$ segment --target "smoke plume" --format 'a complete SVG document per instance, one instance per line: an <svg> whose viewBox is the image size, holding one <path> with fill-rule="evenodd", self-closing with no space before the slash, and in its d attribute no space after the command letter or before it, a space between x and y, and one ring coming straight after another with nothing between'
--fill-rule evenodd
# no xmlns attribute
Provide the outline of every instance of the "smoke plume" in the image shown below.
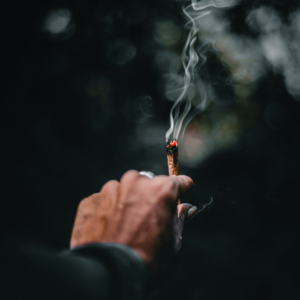
<svg viewBox="0 0 300 300"><path fill-rule="evenodd" d="M183 7L183 11L188 20L186 26L190 29L182 54L182 62L184 70L183 86L179 88L180 94L176 100L170 112L170 127L166 134L166 140L179 137L181 130L183 135L186 127L193 117L201 112L205 109L207 101L207 89L210 87L198 75L206 61L206 52L209 51L210 46L217 51L214 39L203 41L196 51L195 46L198 36L199 30L209 30L208 25L215 22L221 12L211 10L216 8L220 9L222 8L231 7L238 2L234 0L222 1L200 1L192 0L190 5ZM190 112L192 105L192 98L195 97L195 93L200 100L200 102L194 110ZM223 29L224 25L221 21L218 26L212 27L214 31L219 31ZM204 17L209 15L213 12L211 18L205 18L205 23L201 22ZM185 121L185 124L182 131L183 122ZM197 65L197 73L194 71Z"/></svg>

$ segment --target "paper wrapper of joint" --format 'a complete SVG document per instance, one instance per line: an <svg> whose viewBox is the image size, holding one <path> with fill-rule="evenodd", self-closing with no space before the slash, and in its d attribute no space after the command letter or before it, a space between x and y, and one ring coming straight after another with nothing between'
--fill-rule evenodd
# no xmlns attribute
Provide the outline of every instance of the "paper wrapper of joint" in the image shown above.
<svg viewBox="0 0 300 300"><path fill-rule="evenodd" d="M177 176L179 172L178 171L179 164L178 163L178 144L175 138L173 141L171 140L168 141L166 145L167 156L168 166L169 176L174 175L176 175Z"/></svg>
<svg viewBox="0 0 300 300"><path fill-rule="evenodd" d="M178 176L179 172L178 152L178 143L176 139L172 140L169 140L166 144L167 159L168 165L169 176L174 175ZM178 200L178 204L180 204L180 200Z"/></svg>

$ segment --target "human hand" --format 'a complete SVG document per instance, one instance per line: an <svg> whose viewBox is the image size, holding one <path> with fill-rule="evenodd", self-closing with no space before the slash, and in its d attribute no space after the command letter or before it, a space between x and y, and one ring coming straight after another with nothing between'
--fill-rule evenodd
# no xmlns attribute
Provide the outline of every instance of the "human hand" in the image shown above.
<svg viewBox="0 0 300 300"><path fill-rule="evenodd" d="M82 200L79 205L72 233L70 244L72 248L75 247L93 243L106 242L125 244L135 250L141 257L147 266L153 271L159 267L161 259L161 254L172 256L172 249L174 255L174 233L175 231L176 250L180 247L181 239L176 237L181 236L184 220L192 206L187 204L182 204L177 207L177 214L175 214L178 199L194 186L192 179L186 176L158 176L152 179L139 175L137 171L128 171L122 177L120 182L113 180L106 183L102 188L100 192L92 195ZM173 220L174 222L174 232L173 229Z"/></svg>

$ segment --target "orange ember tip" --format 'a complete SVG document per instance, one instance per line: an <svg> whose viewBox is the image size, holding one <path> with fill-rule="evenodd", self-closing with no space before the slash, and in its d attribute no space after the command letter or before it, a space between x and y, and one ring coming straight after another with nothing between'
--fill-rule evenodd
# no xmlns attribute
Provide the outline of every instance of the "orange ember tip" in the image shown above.
<svg viewBox="0 0 300 300"><path fill-rule="evenodd" d="M174 146L177 145L177 141L176 140L171 143L170 142L170 146Z"/></svg>

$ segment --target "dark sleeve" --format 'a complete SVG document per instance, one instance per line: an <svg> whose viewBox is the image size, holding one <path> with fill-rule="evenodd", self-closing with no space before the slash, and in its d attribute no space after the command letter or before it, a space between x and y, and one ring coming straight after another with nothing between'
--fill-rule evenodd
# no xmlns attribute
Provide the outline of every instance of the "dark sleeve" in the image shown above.
<svg viewBox="0 0 300 300"><path fill-rule="evenodd" d="M1 254L1 263L3 268L0 272L3 277L5 299L21 299L29 297L32 299L53 299L57 300L61 299L90 300L94 299L109 300L113 299L128 300L143 299L146 287L147 272L144 263L138 254L132 249L122 244L104 243L99 243L61 252L51 251L40 246L23 246L12 249L6 248L6 255Z"/></svg>
<svg viewBox="0 0 300 300"><path fill-rule="evenodd" d="M144 298L146 287L147 272L145 264L139 255L132 249L126 245L114 243L99 243L73 249L66 253L65 254L77 255L97 260L109 270L111 281L111 285L110 294L113 299L139 300Z"/></svg>

